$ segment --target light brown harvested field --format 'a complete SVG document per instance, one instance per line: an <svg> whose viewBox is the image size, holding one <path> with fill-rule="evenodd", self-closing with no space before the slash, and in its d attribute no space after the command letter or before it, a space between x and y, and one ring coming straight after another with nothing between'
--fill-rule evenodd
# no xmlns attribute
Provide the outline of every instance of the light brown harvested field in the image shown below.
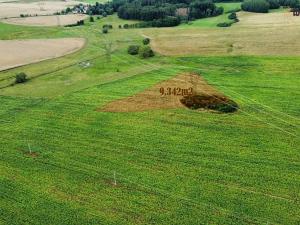
<svg viewBox="0 0 300 225"><path fill-rule="evenodd" d="M25 40L0 40L0 71L3 70L20 66L41 61L44 60L58 57L75 52L83 47L85 43L85 39L79 38L62 38L60 39L47 39Z"/></svg>
<svg viewBox="0 0 300 225"><path fill-rule="evenodd" d="M34 14L43 15L51 15L56 12L60 12L62 10L75 5L79 4L79 2L77 1L41 1L39 2L26 3L10 2L0 3L0 18L19 17L21 13L22 14L27 14L36 15Z"/></svg>
<svg viewBox="0 0 300 225"><path fill-rule="evenodd" d="M19 25L36 26L62 26L76 23L78 21L87 18L87 15L77 14L72 14L68 15L50 16L24 17L26 18L11 18L2 20L2 22L6 23Z"/></svg>
<svg viewBox="0 0 300 225"><path fill-rule="evenodd" d="M181 74L169 80L164 81L142 92L130 97L111 102L102 108L98 109L98 111L117 112L135 112L151 110L164 109L186 108L180 101L183 97L179 95L162 95L160 92L160 88L163 87L164 89L171 88L179 88L184 89L193 88L193 95L198 94L213 95L222 97L223 95L207 83L203 78L196 74Z"/></svg>
<svg viewBox="0 0 300 225"><path fill-rule="evenodd" d="M295 17L290 13L285 12L281 13L258 14L254 13L247 13L243 12L238 15L240 22L235 24L229 28L204 28L200 27L184 28L180 27L176 28L171 28L144 30L143 34L151 38L154 50L164 55L269 55L296 56L300 55L300 17Z"/></svg>

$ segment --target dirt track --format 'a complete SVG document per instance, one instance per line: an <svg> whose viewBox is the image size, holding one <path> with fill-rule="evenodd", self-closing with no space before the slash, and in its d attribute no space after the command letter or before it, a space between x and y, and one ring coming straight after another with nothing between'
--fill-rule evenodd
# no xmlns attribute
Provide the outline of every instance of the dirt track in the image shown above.
<svg viewBox="0 0 300 225"><path fill-rule="evenodd" d="M25 40L12 40L4 41L0 40L0 71L3 70L20 66L41 61L48 59L59 57L76 51L80 49L84 46L85 40L81 38L62 38L60 39L47 39Z"/></svg>
<svg viewBox="0 0 300 225"><path fill-rule="evenodd" d="M27 17L25 18L11 18L3 20L2 21L2 22L12 24L22 25L35 26L62 26L76 23L78 21L87 18L87 15L75 14L70 14L70 15L50 16Z"/></svg>

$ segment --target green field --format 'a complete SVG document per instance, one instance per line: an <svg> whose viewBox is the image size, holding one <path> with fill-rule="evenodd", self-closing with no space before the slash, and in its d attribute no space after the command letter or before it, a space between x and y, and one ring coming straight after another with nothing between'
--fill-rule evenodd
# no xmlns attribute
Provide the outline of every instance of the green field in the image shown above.
<svg viewBox="0 0 300 225"><path fill-rule="evenodd" d="M7 224L164 224L300 224L300 155L299 148L300 102L299 57L259 56L168 56L156 55L153 59L144 60L126 53L127 45L141 43L143 30L137 29L127 30L117 28L119 24L134 23L119 19L114 15L80 27L70 28L36 28L0 24L0 39L18 39L72 37L85 37L88 41L86 48L67 56L0 72L0 155L0 224ZM131 113L98 112L96 109L112 101L136 94L162 81L187 71L198 72L212 85L239 104L240 110L233 114L222 114L184 109L161 110ZM9 86L14 80L15 73L25 71L31 79L25 84ZM113 54L110 62L105 57L103 47L110 40L113 44ZM115 27L106 35L101 33L102 25L109 23ZM84 68L78 64L83 61L89 61L92 67ZM115 173L117 185L113 185Z"/></svg>

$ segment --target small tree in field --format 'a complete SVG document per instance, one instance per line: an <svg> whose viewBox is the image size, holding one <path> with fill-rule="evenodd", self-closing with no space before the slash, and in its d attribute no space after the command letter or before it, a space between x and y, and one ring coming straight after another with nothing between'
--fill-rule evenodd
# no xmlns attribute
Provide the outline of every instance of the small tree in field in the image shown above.
<svg viewBox="0 0 300 225"><path fill-rule="evenodd" d="M139 51L140 46L136 45L131 45L129 46L127 52L128 50L128 54L135 55L136 55L140 52Z"/></svg>
<svg viewBox="0 0 300 225"><path fill-rule="evenodd" d="M28 79L27 80L27 75L23 72L16 74L15 81L15 83L25 83Z"/></svg>
<svg viewBox="0 0 300 225"><path fill-rule="evenodd" d="M106 27L105 27L102 29L102 33L105 34L109 33L108 32L108 28Z"/></svg>
<svg viewBox="0 0 300 225"><path fill-rule="evenodd" d="M150 39L149 38L145 38L144 40L143 38L143 43L144 45L148 45L150 43Z"/></svg>
<svg viewBox="0 0 300 225"><path fill-rule="evenodd" d="M139 48L139 56L142 58L146 58L153 57L154 55L154 53L152 49L148 46L143 46Z"/></svg>

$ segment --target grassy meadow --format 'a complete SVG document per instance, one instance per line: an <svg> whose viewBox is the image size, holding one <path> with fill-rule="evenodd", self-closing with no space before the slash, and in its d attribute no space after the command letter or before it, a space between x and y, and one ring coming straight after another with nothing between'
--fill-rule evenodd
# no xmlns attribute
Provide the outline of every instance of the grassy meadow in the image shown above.
<svg viewBox="0 0 300 225"><path fill-rule="evenodd" d="M158 54L153 58L145 60L127 54L127 45L141 43L144 34L150 35L159 32L196 32L208 32L206 27L186 27L155 29L119 29L117 25L135 22L121 20L115 14L80 27L66 28L37 28L0 24L0 39L15 39L81 37L87 38L87 46L78 52L63 57L0 72L0 218L2 224L168 224L300 224L300 156L299 147L300 103L299 56L263 56L222 54L202 55L166 56ZM198 73L209 83L239 104L240 110L232 115L184 109L160 110L131 113L98 112L98 108L112 101L136 94L160 82L189 71ZM31 79L25 84L10 86L17 72L26 72ZM112 42L113 50L110 61L105 55L104 44ZM106 35L101 32L103 24L112 24L114 28ZM87 68L82 67L79 62L88 62L92 65Z"/></svg>

